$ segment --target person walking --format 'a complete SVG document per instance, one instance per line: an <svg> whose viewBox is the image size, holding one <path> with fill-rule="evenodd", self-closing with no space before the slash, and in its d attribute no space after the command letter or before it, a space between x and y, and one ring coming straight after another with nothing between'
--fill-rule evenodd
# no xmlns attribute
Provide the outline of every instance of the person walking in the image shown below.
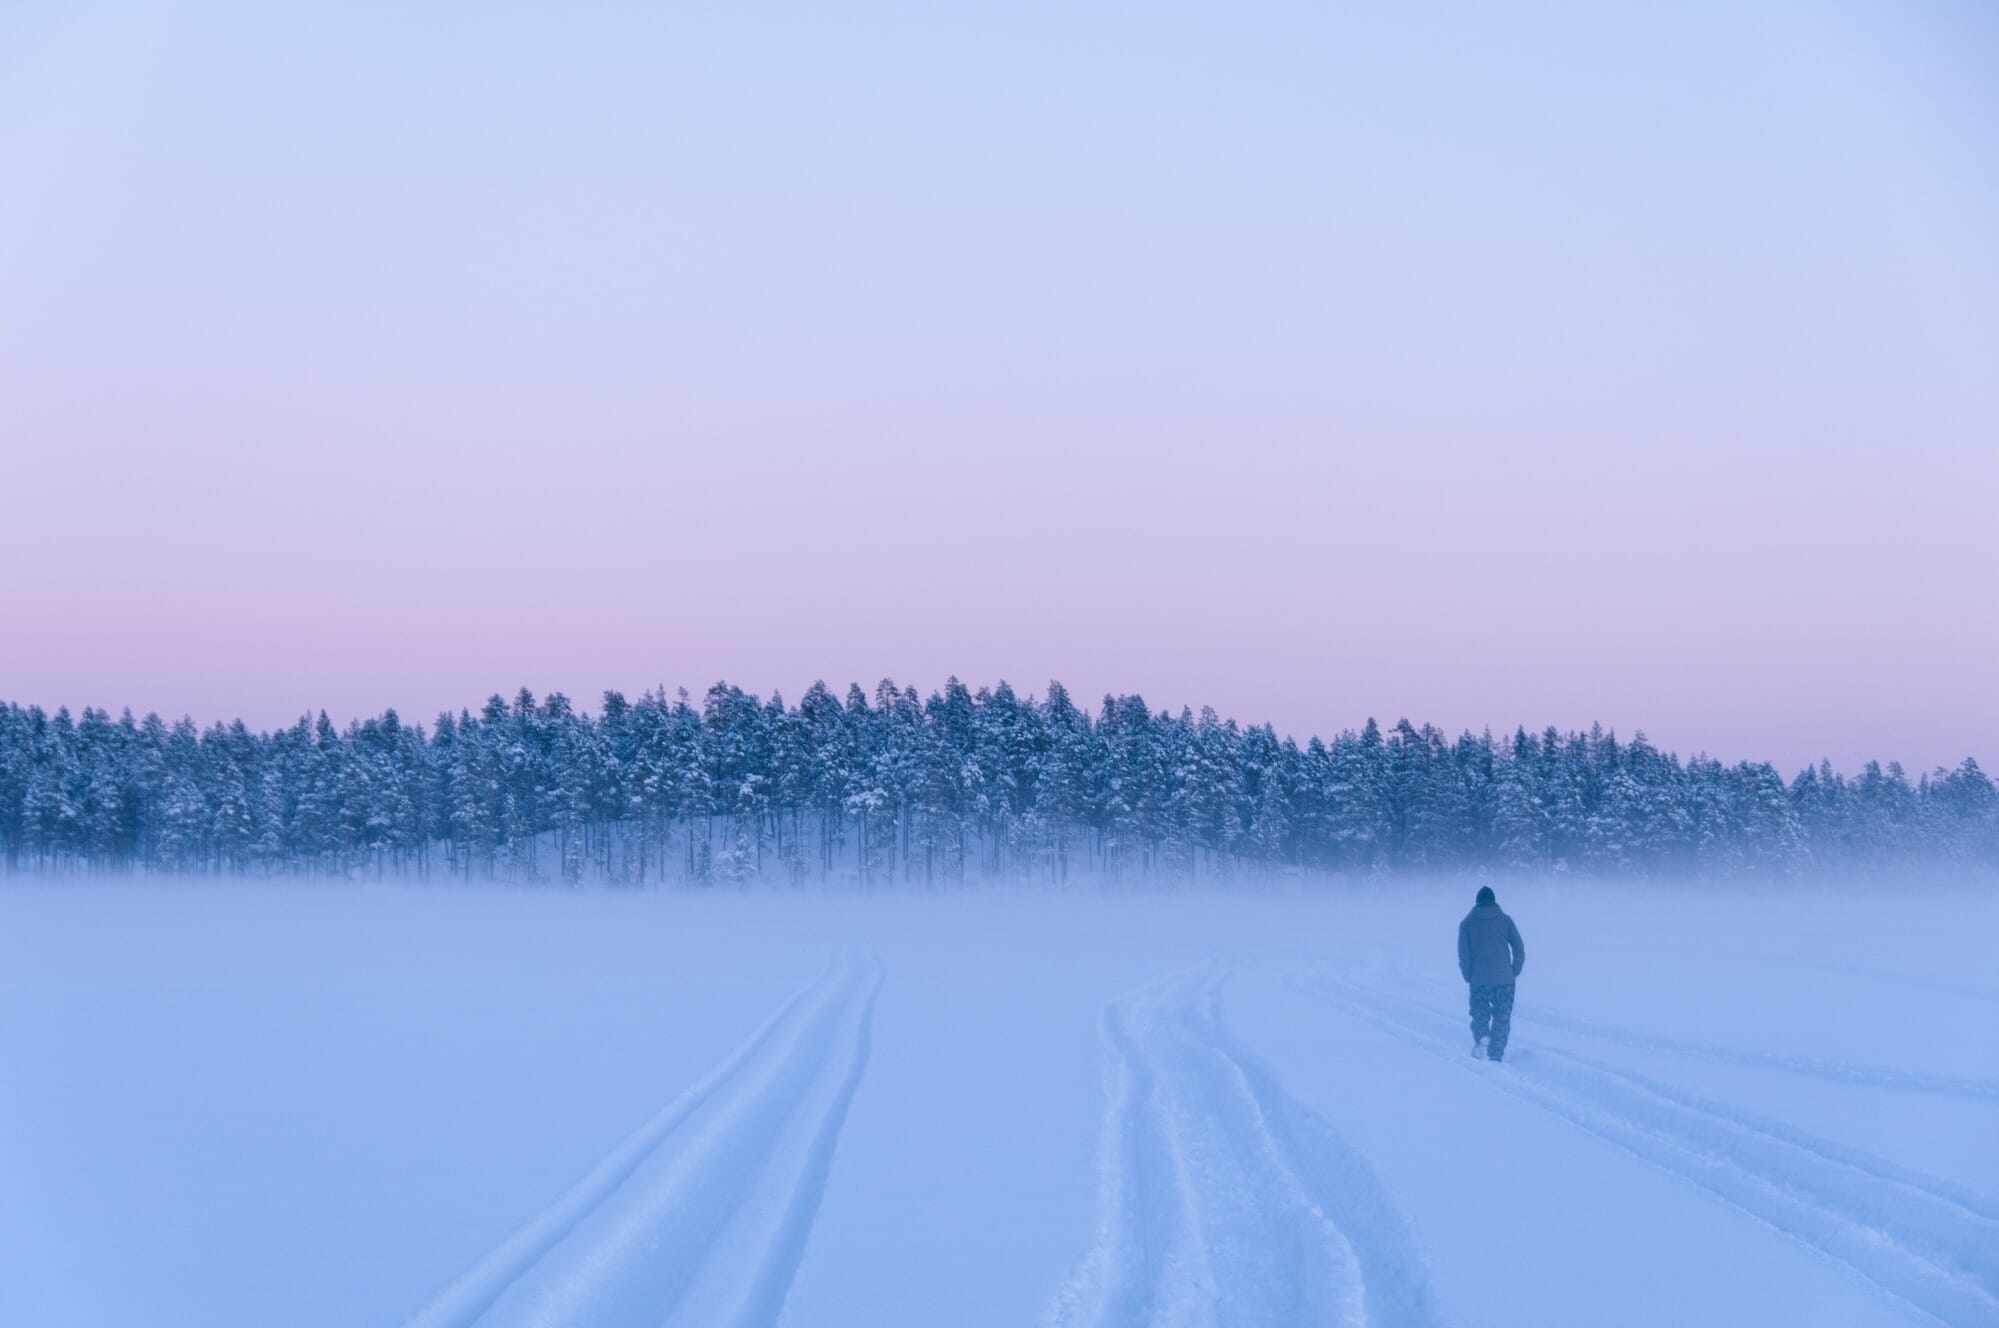
<svg viewBox="0 0 1999 1328"><path fill-rule="evenodd" d="M1499 908L1492 888L1480 887L1472 911L1461 921L1458 931L1458 958L1461 975L1470 986L1470 1013L1474 1057L1502 1061L1508 1040L1515 982L1524 965L1525 951L1519 930L1511 918Z"/></svg>

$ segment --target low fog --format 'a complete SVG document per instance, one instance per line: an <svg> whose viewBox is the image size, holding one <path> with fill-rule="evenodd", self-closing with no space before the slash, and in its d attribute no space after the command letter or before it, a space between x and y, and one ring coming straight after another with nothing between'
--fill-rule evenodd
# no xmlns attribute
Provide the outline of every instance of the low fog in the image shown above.
<svg viewBox="0 0 1999 1328"><path fill-rule="evenodd" d="M1196 1303L1281 1323L1339 1304L1398 1322L1990 1322L1999 1225L1999 987L1989 962L1999 903L1990 882L1955 878L1749 884L1539 878L1238 880L1211 888L1156 881L1046 887L590 890L456 883L65 878L0 881L0 1058L11 1070L0 1120L2 1321L44 1324L452 1324L575 1319L582 1322L1141 1323ZM1506 1065L1472 1060L1454 934L1483 879L1526 940Z"/></svg>

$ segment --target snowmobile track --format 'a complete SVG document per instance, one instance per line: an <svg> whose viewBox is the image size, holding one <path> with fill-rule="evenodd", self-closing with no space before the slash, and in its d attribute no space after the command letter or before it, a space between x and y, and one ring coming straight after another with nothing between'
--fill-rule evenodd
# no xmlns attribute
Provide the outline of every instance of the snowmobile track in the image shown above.
<svg viewBox="0 0 1999 1328"><path fill-rule="evenodd" d="M408 1322L407 1328L514 1328L761 1325L775 1323L801 1261L849 1106L865 1071L882 966L871 956L848 948L837 954L823 975L787 1001L727 1059L609 1154L557 1201L476 1264Z"/></svg>
<svg viewBox="0 0 1999 1328"><path fill-rule="evenodd" d="M1211 967L1162 979L1106 1007L1101 1026L1115 1081L1102 1144L1100 1231L1097 1244L1050 1309L1046 1322L1066 1328L1124 1328L1137 1325L1429 1325L1433 1320L1423 1267L1394 1203L1363 1157L1283 1089L1269 1071L1231 1041L1218 1016L1224 973Z"/></svg>
<svg viewBox="0 0 1999 1328"><path fill-rule="evenodd" d="M1451 1025L1435 1007L1323 972L1293 985L1445 1060L1482 1080L1697 1186L1708 1193L1844 1265L1879 1290L1949 1325L1985 1325L1999 1322L1999 1223L1979 1197L1791 1127L1686 1093L1657 1081L1555 1048L1537 1046L1534 1060L1487 1068L1464 1057L1461 1040L1442 1031Z"/></svg>

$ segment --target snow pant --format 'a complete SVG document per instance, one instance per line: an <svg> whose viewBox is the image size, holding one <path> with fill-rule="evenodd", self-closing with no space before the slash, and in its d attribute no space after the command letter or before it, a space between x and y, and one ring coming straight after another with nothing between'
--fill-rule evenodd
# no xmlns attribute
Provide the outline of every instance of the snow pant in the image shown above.
<svg viewBox="0 0 1999 1328"><path fill-rule="evenodd" d="M1491 1060L1501 1060L1508 1040L1514 996L1514 983L1488 985L1476 984L1470 986L1470 1008L1471 1028L1474 1038L1487 1041L1487 1054Z"/></svg>

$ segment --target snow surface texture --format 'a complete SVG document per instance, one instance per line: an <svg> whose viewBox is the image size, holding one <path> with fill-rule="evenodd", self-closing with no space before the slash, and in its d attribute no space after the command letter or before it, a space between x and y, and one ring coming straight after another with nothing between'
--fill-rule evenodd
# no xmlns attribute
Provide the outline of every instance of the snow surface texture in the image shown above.
<svg viewBox="0 0 1999 1328"><path fill-rule="evenodd" d="M1043 1324L1063 1328L1158 1324L1999 1324L1999 984L1988 956L1999 913L1992 887L1762 893L1566 881L1500 887L1530 946L1506 1064L1473 1060L1453 944L1470 885L1104 895L971 890L949 896L569 895L470 888L9 886L0 892L0 1247L0 1322L57 1325Z"/></svg>

